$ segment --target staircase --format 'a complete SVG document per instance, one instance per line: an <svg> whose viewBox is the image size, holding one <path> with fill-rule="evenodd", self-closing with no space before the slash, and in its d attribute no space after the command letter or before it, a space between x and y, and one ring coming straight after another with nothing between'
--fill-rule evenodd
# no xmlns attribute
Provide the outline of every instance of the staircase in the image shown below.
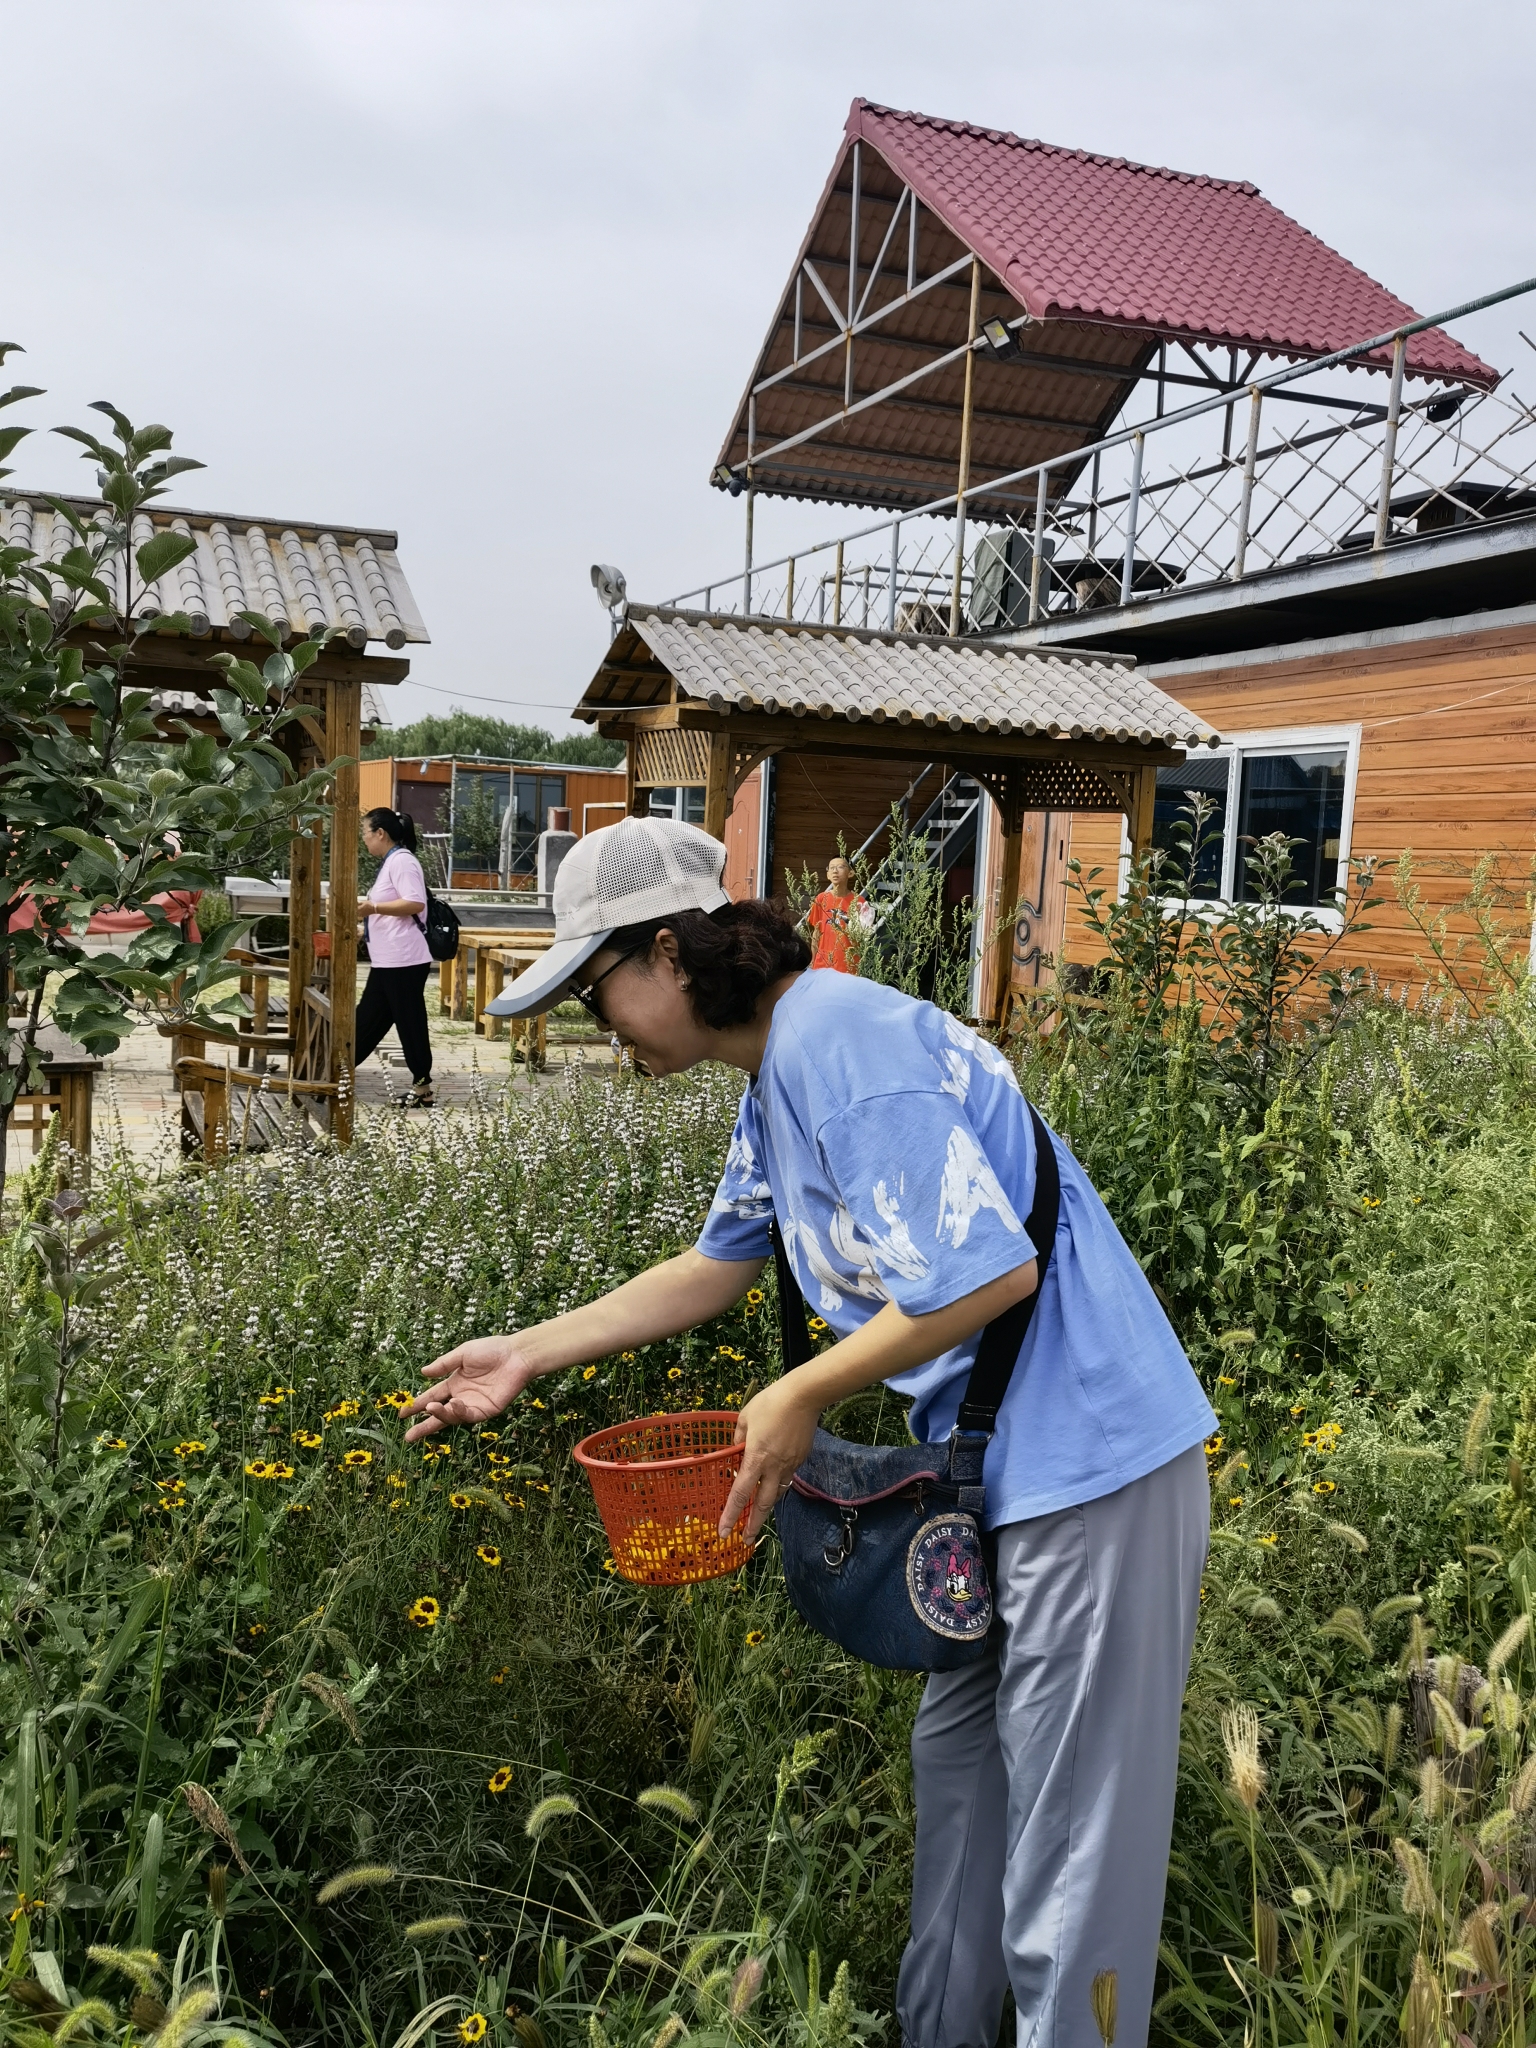
<svg viewBox="0 0 1536 2048"><path fill-rule="evenodd" d="M913 838L925 852L927 864L944 874L973 847L982 794L981 786L969 775L958 772L950 776L911 828ZM888 857L872 874L865 892L874 914L875 929L883 920L882 912L894 904L902 893L903 883L898 864ZM931 763L914 781L897 807L906 818L918 787L932 771ZM885 828L884 822L853 858L857 861Z"/></svg>

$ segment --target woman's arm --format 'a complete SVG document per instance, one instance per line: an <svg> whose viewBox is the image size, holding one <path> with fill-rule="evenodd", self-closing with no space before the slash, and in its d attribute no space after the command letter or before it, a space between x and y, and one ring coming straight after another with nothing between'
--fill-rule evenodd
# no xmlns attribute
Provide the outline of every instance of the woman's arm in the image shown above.
<svg viewBox="0 0 1536 2048"><path fill-rule="evenodd" d="M1038 1265L1034 1259L944 1308L910 1317L889 1300L871 1319L847 1337L763 1389L741 1412L736 1438L746 1446L739 1474L720 1519L720 1533L726 1537L750 1506L746 1535L755 1537L809 1451L820 1414L829 1405L880 1380L892 1378L943 1353L973 1335L1009 1307L1035 1291Z"/></svg>
<svg viewBox="0 0 1536 2048"><path fill-rule="evenodd" d="M421 1417L407 1433L408 1443L455 1423L484 1422L504 1410L535 1378L679 1333L726 1312L756 1280L765 1261L716 1261L690 1248L582 1307L521 1332L472 1340L425 1366L424 1376L440 1383L417 1396L410 1409Z"/></svg>
<svg viewBox="0 0 1536 2048"><path fill-rule="evenodd" d="M358 913L362 916L374 915L403 917L408 916L418 916L425 910L425 903L402 898L379 902L365 898L358 906Z"/></svg>

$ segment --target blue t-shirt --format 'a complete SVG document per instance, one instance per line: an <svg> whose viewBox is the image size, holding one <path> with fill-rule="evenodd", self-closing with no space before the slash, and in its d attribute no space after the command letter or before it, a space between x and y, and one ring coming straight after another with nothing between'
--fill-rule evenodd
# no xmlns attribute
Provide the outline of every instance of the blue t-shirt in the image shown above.
<svg viewBox="0 0 1536 2048"><path fill-rule="evenodd" d="M745 1261L770 1255L769 1221L777 1215L790 1261L810 1309L845 1337L891 1300L911 1316L939 1309L1028 1262L1037 1252L1023 1228L1033 1202L1036 1151L1028 1112L1012 1068L998 1051L948 1014L860 977L806 972L776 1004L760 1074L745 1091L722 1178L696 1248L713 1259ZM1211 1433L1216 1418L1151 1287L1070 1150L1056 1138L1061 1197L1057 1236L1045 1282L986 1457L987 1523L993 1527L1101 1497L1160 1467ZM978 1337L887 1382L916 1401L908 1421L918 1441L941 1442L953 1426Z"/></svg>

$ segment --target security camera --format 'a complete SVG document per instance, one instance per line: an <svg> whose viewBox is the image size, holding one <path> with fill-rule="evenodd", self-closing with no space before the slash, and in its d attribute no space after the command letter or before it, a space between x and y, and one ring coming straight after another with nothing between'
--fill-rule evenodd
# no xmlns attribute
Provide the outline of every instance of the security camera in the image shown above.
<svg viewBox="0 0 1536 2048"><path fill-rule="evenodd" d="M603 605L612 611L624 603L627 589L625 577L617 567L605 564L592 564L590 572L591 583Z"/></svg>

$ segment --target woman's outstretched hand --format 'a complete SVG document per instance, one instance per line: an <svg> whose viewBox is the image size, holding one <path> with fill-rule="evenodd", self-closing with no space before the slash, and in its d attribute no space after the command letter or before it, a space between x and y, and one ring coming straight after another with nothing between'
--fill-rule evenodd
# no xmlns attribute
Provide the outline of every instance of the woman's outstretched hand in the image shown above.
<svg viewBox="0 0 1536 2048"><path fill-rule="evenodd" d="M422 1368L425 1376L438 1383L419 1394L406 1410L419 1418L406 1433L405 1442L412 1442L455 1424L485 1423L502 1412L538 1375L532 1363L521 1353L519 1336L507 1335L470 1340Z"/></svg>
<svg viewBox="0 0 1536 2048"><path fill-rule="evenodd" d="M804 1388L796 1385L798 1374L791 1372L762 1390L741 1411L734 1440L746 1446L739 1472L720 1519L718 1532L725 1540L750 1506L744 1534L750 1540L757 1536L810 1449L821 1410Z"/></svg>

